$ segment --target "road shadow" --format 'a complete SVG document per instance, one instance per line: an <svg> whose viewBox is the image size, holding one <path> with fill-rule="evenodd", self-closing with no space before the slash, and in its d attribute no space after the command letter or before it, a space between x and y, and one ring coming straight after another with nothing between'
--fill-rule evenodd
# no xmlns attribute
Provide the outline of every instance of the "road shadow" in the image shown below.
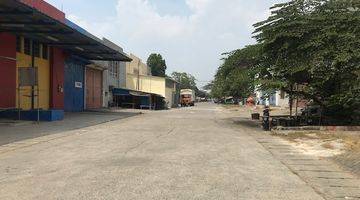
<svg viewBox="0 0 360 200"><path fill-rule="evenodd" d="M66 131L76 130L109 122L123 119L135 116L141 113L129 112L90 112L86 112L72 113L65 113L65 119L61 121L49 122L39 122L41 123L27 122L25 123L21 122L17 124L4 124L0 125L0 146L24 140L31 139L43 136L60 133Z"/></svg>
<svg viewBox="0 0 360 200"><path fill-rule="evenodd" d="M244 127L258 130L262 130L261 126L261 122L257 120L252 120L248 118L240 117L233 117L224 119L226 121L238 127L240 126Z"/></svg>

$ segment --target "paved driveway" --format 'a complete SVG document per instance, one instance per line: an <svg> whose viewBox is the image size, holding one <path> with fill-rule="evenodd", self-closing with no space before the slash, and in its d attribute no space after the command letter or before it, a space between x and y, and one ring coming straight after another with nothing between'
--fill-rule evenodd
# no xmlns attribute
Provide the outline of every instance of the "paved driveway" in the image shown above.
<svg viewBox="0 0 360 200"><path fill-rule="evenodd" d="M0 146L15 142L20 142L27 139L31 139L49 135L61 133L67 131L79 129L104 123L111 121L118 120L134 116L139 113L133 112L80 112L78 113L65 113L65 119L61 121L49 122L40 122L39 124L35 122L24 121L16 122L14 125L0 124Z"/></svg>
<svg viewBox="0 0 360 200"><path fill-rule="evenodd" d="M224 199L228 200L235 199L313 200L322 199L315 191L278 160L249 134L251 130L245 127L237 130L229 127L221 121L228 116L226 112L212 104L201 104L196 107L156 112L85 128L57 134L58 137L49 139L22 141L29 144L20 148L15 147L11 150L0 154L0 199L142 199L146 200L173 199Z"/></svg>

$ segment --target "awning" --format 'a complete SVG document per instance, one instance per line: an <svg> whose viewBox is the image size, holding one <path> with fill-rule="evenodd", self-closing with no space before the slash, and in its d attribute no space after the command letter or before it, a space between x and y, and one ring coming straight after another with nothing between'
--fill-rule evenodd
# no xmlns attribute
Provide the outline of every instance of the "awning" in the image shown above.
<svg viewBox="0 0 360 200"><path fill-rule="evenodd" d="M131 59L125 54L105 45L102 41L74 24L67 20L64 22L60 21L45 14L18 0L0 0L0 32L7 32L33 39L50 46L58 47L72 54L77 55L89 60L123 61L131 61Z"/></svg>
<svg viewBox="0 0 360 200"><path fill-rule="evenodd" d="M130 93L132 96L145 97L149 97L153 94L141 92L135 91L130 91Z"/></svg>
<svg viewBox="0 0 360 200"><path fill-rule="evenodd" d="M112 91L113 95L118 96L128 96L130 95L130 91L125 89L119 88L114 88Z"/></svg>

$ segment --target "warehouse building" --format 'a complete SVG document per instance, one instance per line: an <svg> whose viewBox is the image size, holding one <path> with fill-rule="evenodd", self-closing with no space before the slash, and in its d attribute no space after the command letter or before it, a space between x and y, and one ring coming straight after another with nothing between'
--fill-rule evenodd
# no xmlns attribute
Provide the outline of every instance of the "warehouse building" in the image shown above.
<svg viewBox="0 0 360 200"><path fill-rule="evenodd" d="M131 62L126 63L127 67L126 68L126 88L131 90L143 92L151 94L155 94L159 96L158 97L163 99L163 108L173 108L178 107L179 103L180 94L179 83L172 79L168 77L160 77L151 75L151 70L146 64L142 62L142 60L133 54L130 54ZM158 99L158 104L162 103ZM157 107L160 108L159 104Z"/></svg>
<svg viewBox="0 0 360 200"><path fill-rule="evenodd" d="M124 54L107 46L103 42L67 20L64 13L42 0L1 0L0 5L0 96L0 117L17 117L30 120L58 120L64 118L64 111L81 111L86 108L95 108L102 107L102 83L104 67L94 64L92 60L115 61L132 61Z"/></svg>

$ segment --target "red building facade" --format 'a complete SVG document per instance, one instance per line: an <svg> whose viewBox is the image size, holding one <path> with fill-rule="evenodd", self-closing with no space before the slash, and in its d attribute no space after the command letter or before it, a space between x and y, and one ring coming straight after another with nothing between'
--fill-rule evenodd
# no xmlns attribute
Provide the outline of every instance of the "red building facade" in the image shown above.
<svg viewBox="0 0 360 200"><path fill-rule="evenodd" d="M0 33L0 108L16 108L16 37L13 35L5 33Z"/></svg>

